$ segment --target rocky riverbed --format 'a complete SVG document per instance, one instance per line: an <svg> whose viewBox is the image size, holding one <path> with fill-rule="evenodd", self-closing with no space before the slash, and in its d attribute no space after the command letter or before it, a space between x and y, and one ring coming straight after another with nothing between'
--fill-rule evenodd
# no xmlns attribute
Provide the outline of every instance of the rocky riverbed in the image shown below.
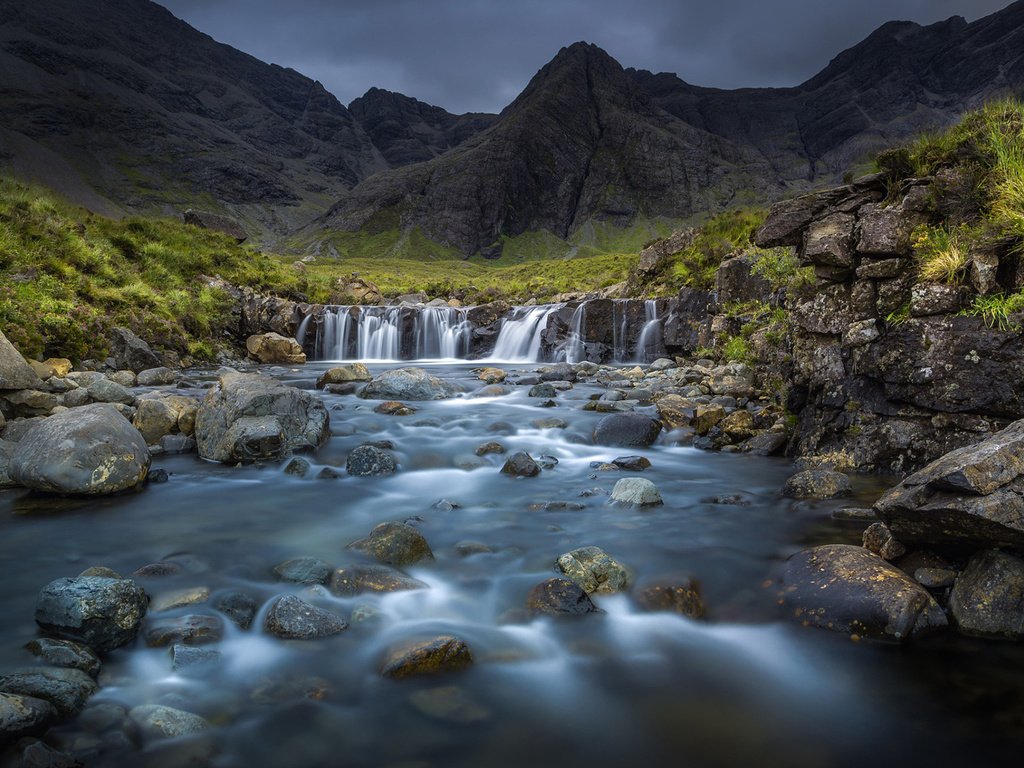
<svg viewBox="0 0 1024 768"><path fill-rule="evenodd" d="M898 478L848 476L779 459L791 425L744 365L664 360L649 366L450 364L414 367L312 364L215 371L84 374L39 370L8 398L3 448L10 481L41 489L11 488L0 494L5 622L0 634L0 717L11 765L335 765L518 765L524 762L570 765L856 765L883 755L909 764L995 761L1018 741L1024 710L1021 646L976 637L1013 637L1016 523L1009 517L987 520L977 510L1005 508L1016 492L1015 432L924 471L879 499ZM46 446L64 446L68 429L83 430L100 447L122 441L106 471L85 476L52 471ZM941 502L948 530L961 498L976 499L958 551L934 547L918 510ZM998 575L1005 590L978 587Z"/></svg>

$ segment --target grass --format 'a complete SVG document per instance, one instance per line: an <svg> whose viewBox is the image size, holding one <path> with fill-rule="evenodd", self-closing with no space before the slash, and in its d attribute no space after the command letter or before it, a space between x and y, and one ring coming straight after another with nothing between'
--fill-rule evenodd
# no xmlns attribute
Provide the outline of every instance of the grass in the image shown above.
<svg viewBox="0 0 1024 768"><path fill-rule="evenodd" d="M675 288L683 287L710 289L714 286L717 268L724 260L745 250L753 249L752 237L754 232L765 220L766 210L758 208L742 208L725 212L710 219L699 228L692 244L677 254L672 267L672 282Z"/></svg>
<svg viewBox="0 0 1024 768"><path fill-rule="evenodd" d="M1024 311L1024 294L1017 293L1007 295L1003 294L980 296L976 296L971 306L960 314L971 316L980 316L989 328L993 328L1002 331L1021 331L1021 325L1012 319L1012 315Z"/></svg>
<svg viewBox="0 0 1024 768"><path fill-rule="evenodd" d="M962 281L970 259L970 247L977 236L975 228L962 224L958 227L921 225L915 229L912 238L912 247L920 278L925 281L951 284L958 284Z"/></svg>

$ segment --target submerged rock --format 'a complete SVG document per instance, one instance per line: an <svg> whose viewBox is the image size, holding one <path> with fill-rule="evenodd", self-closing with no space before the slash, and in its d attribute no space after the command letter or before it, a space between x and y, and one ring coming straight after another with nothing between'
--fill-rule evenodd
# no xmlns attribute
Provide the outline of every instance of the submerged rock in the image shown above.
<svg viewBox="0 0 1024 768"><path fill-rule="evenodd" d="M57 711L49 702L38 698L10 693L0 692L0 745L12 742L23 736L40 733L58 719Z"/></svg>
<svg viewBox="0 0 1024 768"><path fill-rule="evenodd" d="M220 596L214 604L214 608L224 614L233 623L243 629L250 629L257 611L257 602L250 595L237 591L231 591Z"/></svg>
<svg viewBox="0 0 1024 768"><path fill-rule="evenodd" d="M360 445L349 454L346 461L346 470L350 475L363 477L370 476L376 476L394 474L397 470L397 464L393 456L383 449L370 445Z"/></svg>
<svg viewBox="0 0 1024 768"><path fill-rule="evenodd" d="M147 623L144 635L146 644L151 647L164 647L176 644L197 645L219 641L223 635L223 623L220 617L200 614L191 614L182 616L151 618Z"/></svg>
<svg viewBox="0 0 1024 768"><path fill-rule="evenodd" d="M360 393L360 398L402 401L427 401L451 398L462 392L462 388L456 384L439 378L420 368L401 368L384 372L371 380Z"/></svg>
<svg viewBox="0 0 1024 768"><path fill-rule="evenodd" d="M399 679L457 671L470 666L473 662L472 652L464 640L450 635L442 635L433 638L402 643L389 649L380 669L380 673L384 678Z"/></svg>
<svg viewBox="0 0 1024 768"><path fill-rule="evenodd" d="M50 638L38 638L30 641L25 645L25 649L49 665L56 667L74 668L85 672L94 678L98 675L101 665L101 661L94 651L86 645L69 640Z"/></svg>
<svg viewBox="0 0 1024 768"><path fill-rule="evenodd" d="M196 734L206 730L209 726L208 721L198 715L182 710L160 705L140 705L131 709L129 713L131 720L137 725L144 736L151 739L168 738L174 738Z"/></svg>
<svg viewBox="0 0 1024 768"><path fill-rule="evenodd" d="M274 567L273 571L281 581L300 584L325 584L329 581L333 569L331 565L322 560L312 557L300 557L283 562Z"/></svg>
<svg viewBox="0 0 1024 768"><path fill-rule="evenodd" d="M86 576L55 580L42 589L37 600L35 619L44 632L79 641L101 654L132 642L137 635L148 604L146 593L131 580Z"/></svg>
<svg viewBox="0 0 1024 768"><path fill-rule="evenodd" d="M555 616L578 616L599 611L583 588L571 580L560 578L550 578L535 586L527 596L527 611L532 616L544 615Z"/></svg>
<svg viewBox="0 0 1024 768"><path fill-rule="evenodd" d="M354 565L338 569L333 573L329 587L332 594L342 597L348 597L367 592L385 593L410 590L427 589L428 585L394 568L384 565Z"/></svg>
<svg viewBox="0 0 1024 768"><path fill-rule="evenodd" d="M966 634L1017 639L1024 639L1024 559L998 550L987 550L974 555L957 578L950 596L949 605L953 617L960 631Z"/></svg>
<svg viewBox="0 0 1024 768"><path fill-rule="evenodd" d="M589 593L612 593L626 590L630 581L630 575L627 569L598 547L589 546L573 550L560 556L556 562L557 569Z"/></svg>
<svg viewBox="0 0 1024 768"><path fill-rule="evenodd" d="M293 595L281 595L274 599L268 608L264 622L264 629L267 633L283 639L312 640L334 635L346 629L348 625L343 619L335 614L317 607Z"/></svg>
<svg viewBox="0 0 1024 768"><path fill-rule="evenodd" d="M376 526L366 538L350 543L347 547L367 554L384 564L396 566L410 565L424 560L433 561L434 556L424 536L413 526L399 522L385 522Z"/></svg>
<svg viewBox="0 0 1024 768"><path fill-rule="evenodd" d="M0 676L0 691L34 698L49 702L61 717L67 717L80 711L84 706L88 698L96 692L98 686L91 676L79 669L60 667L40 667L16 671Z"/></svg>
<svg viewBox="0 0 1024 768"><path fill-rule="evenodd" d="M518 451L508 458L500 470L502 474L518 477L533 477L540 474L541 468L537 462L526 451Z"/></svg>
<svg viewBox="0 0 1024 768"><path fill-rule="evenodd" d="M650 585L638 590L635 596L636 603L643 610L653 612L671 612L694 619L704 618L705 608L699 582L693 579L686 578L680 580Z"/></svg>
<svg viewBox="0 0 1024 768"><path fill-rule="evenodd" d="M616 413L604 417L599 421L594 430L593 437L595 444L602 445L628 447L646 447L654 443L661 431L662 427L661 422L639 413Z"/></svg>
<svg viewBox="0 0 1024 768"><path fill-rule="evenodd" d="M905 641L945 627L948 623L945 614L929 593L906 574L864 548L847 545L825 545L802 551L790 557L786 564L781 601L791 616L807 625L873 638Z"/></svg>
<svg viewBox="0 0 1024 768"><path fill-rule="evenodd" d="M56 414L39 423L17 444L12 453L8 472L14 481L35 490L68 495L103 495L140 487L145 480L150 466L150 454L143 436L110 404L94 404Z"/></svg>
<svg viewBox="0 0 1024 768"><path fill-rule="evenodd" d="M848 495L852 493L849 477L844 474L830 470L811 469L800 472L788 478L783 489L783 495L790 498L803 499L829 499Z"/></svg>

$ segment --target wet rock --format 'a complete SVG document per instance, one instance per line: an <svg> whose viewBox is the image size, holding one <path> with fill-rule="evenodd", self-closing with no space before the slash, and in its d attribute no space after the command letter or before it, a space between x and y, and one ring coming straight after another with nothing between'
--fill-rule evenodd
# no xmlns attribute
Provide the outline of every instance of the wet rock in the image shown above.
<svg viewBox="0 0 1024 768"><path fill-rule="evenodd" d="M852 493L849 477L841 473L830 470L814 469L800 472L787 479L783 489L783 495L789 498L804 499L827 499L850 495Z"/></svg>
<svg viewBox="0 0 1024 768"><path fill-rule="evenodd" d="M617 481L611 492L610 500L622 504L642 506L662 505L663 500L656 486L649 479L630 477Z"/></svg>
<svg viewBox="0 0 1024 768"><path fill-rule="evenodd" d="M56 750L40 740L33 738L25 738L16 743L5 755L5 768L84 768L84 763L70 754ZM0 744L4 741L0 730Z"/></svg>
<svg viewBox="0 0 1024 768"><path fill-rule="evenodd" d="M210 591L208 587L200 586L180 589L167 592L162 592L153 597L150 607L150 612L157 612L204 603L209 599Z"/></svg>
<svg viewBox="0 0 1024 768"><path fill-rule="evenodd" d="M142 566L134 571L132 575L140 577L159 577L170 576L180 574L183 570L182 566L178 563L174 562L157 562Z"/></svg>
<svg viewBox="0 0 1024 768"><path fill-rule="evenodd" d="M987 550L974 555L957 578L950 595L949 606L957 626L963 634L1007 638L1018 640L1024 638L1024 559L1015 555L997 550Z"/></svg>
<svg viewBox="0 0 1024 768"><path fill-rule="evenodd" d="M169 385L173 384L176 380L177 374L169 368L160 365L160 367L152 368L141 371L136 377L136 382L137 386L143 386L147 387Z"/></svg>
<svg viewBox="0 0 1024 768"><path fill-rule="evenodd" d="M2 332L0 332L0 390L38 389L42 384L39 377L25 359L10 342Z"/></svg>
<svg viewBox="0 0 1024 768"><path fill-rule="evenodd" d="M101 378L88 385L86 390L91 400L97 403L106 403L130 405L135 402L135 395L126 387L112 380L105 378Z"/></svg>
<svg viewBox="0 0 1024 768"><path fill-rule="evenodd" d="M847 545L826 545L802 551L790 557L786 564L781 602L791 616L804 624L867 637L903 641L943 628L947 625L945 614L928 592L905 574L866 549Z"/></svg>
<svg viewBox="0 0 1024 768"><path fill-rule="evenodd" d="M378 525L373 529L368 537L348 544L348 548L362 552L387 565L399 566L408 565L423 561L432 561L434 556L424 536L414 527L405 523L395 522L386 522Z"/></svg>
<svg viewBox="0 0 1024 768"><path fill-rule="evenodd" d="M411 577L396 569L383 565L354 565L338 569L333 573L329 587L332 594L341 597L351 597L365 592L384 593L428 588L427 584Z"/></svg>
<svg viewBox="0 0 1024 768"><path fill-rule="evenodd" d="M662 427L660 422L640 413L616 413L604 417L599 421L594 430L593 437L595 444L612 446L633 447L647 447L654 443L661 431Z"/></svg>
<svg viewBox="0 0 1024 768"><path fill-rule="evenodd" d="M642 456L625 456L612 459L612 464L626 471L643 471L651 466L650 460Z"/></svg>
<svg viewBox="0 0 1024 768"><path fill-rule="evenodd" d="M250 596L240 591L231 591L220 596L214 604L214 608L224 614L231 621L242 629L250 629L257 611L257 602Z"/></svg>
<svg viewBox="0 0 1024 768"><path fill-rule="evenodd" d="M361 363L353 363L330 368L318 377L316 384L316 389L325 389L330 385L338 386L356 382L370 381L372 377L367 367Z"/></svg>
<svg viewBox="0 0 1024 768"><path fill-rule="evenodd" d="M760 456L770 456L779 455L788 443L788 438L786 434L782 432L767 432L753 436L740 445L740 451Z"/></svg>
<svg viewBox="0 0 1024 768"><path fill-rule="evenodd" d="M532 386L528 393L528 397L533 398L552 398L557 397L557 391L554 386L548 383L539 383Z"/></svg>
<svg viewBox="0 0 1024 768"><path fill-rule="evenodd" d="M705 436L726 417L726 411L723 406L715 404L701 404L696 407L694 411L693 426L697 435Z"/></svg>
<svg viewBox="0 0 1024 768"><path fill-rule="evenodd" d="M94 678L98 675L101 665L100 659L92 649L83 644L68 640L49 638L39 638L29 641L25 646L26 650L50 666L78 669L88 674Z"/></svg>
<svg viewBox="0 0 1024 768"><path fill-rule="evenodd" d="M380 669L381 676L393 679L400 679L458 671L471 666L473 662L472 652L464 640L451 635L442 635L433 638L402 643L389 649Z"/></svg>
<svg viewBox="0 0 1024 768"><path fill-rule="evenodd" d="M35 620L44 632L82 642L101 654L132 642L136 636L147 608L148 599L145 592L131 580L89 576L55 580L42 589L36 603Z"/></svg>
<svg viewBox="0 0 1024 768"><path fill-rule="evenodd" d="M59 413L41 422L18 443L11 456L9 473L13 481L36 490L68 495L103 495L139 487L145 479L150 465L150 455L144 439L130 423L110 405L96 404Z"/></svg>
<svg viewBox="0 0 1024 768"><path fill-rule="evenodd" d="M871 523L877 522L878 518L872 509L849 507L833 510L830 514L831 519L844 522Z"/></svg>
<svg viewBox="0 0 1024 768"><path fill-rule="evenodd" d="M693 619L702 619L705 614L705 607L699 582L688 577L677 581L649 585L637 591L634 600L642 610L652 612L672 612Z"/></svg>
<svg viewBox="0 0 1024 768"><path fill-rule="evenodd" d="M548 417L550 418L538 419L531 422L532 426L538 429L565 429L568 427L568 423L563 419L556 417Z"/></svg>
<svg viewBox="0 0 1024 768"><path fill-rule="evenodd" d="M264 622L264 629L267 633L283 639L312 640L334 635L346 629L348 625L341 617L312 605L293 595L282 595L275 598L268 607Z"/></svg>
<svg viewBox="0 0 1024 768"><path fill-rule="evenodd" d="M904 545L894 538L885 524L875 521L862 533L862 544L864 548L874 553L883 559L889 561L899 558L907 552Z"/></svg>
<svg viewBox="0 0 1024 768"><path fill-rule="evenodd" d="M478 376L479 380L488 385L498 384L506 380L507 374L504 370L498 368L488 367L479 371Z"/></svg>
<svg viewBox="0 0 1024 768"><path fill-rule="evenodd" d="M503 454L506 452L506 448L501 443L494 441L490 441L477 446L474 452L476 456L483 456L491 454Z"/></svg>
<svg viewBox="0 0 1024 768"><path fill-rule="evenodd" d="M47 701L29 696L0 692L0 745L12 742L23 736L42 732L58 718L56 709Z"/></svg>
<svg viewBox="0 0 1024 768"><path fill-rule="evenodd" d="M586 505L578 502L560 501L548 501L546 502L531 503L528 507L531 511L546 511L551 512L580 511L586 508Z"/></svg>
<svg viewBox="0 0 1024 768"><path fill-rule="evenodd" d="M415 709L425 715L447 722L465 725L486 721L491 715L490 711L473 699L464 689L454 686L444 686L419 690L410 693L409 701Z"/></svg>
<svg viewBox="0 0 1024 768"><path fill-rule="evenodd" d="M210 389L197 413L195 431L200 458L223 462L244 462L265 459L280 460L290 452L319 447L329 436L329 419L327 411L319 397L308 392L284 385L272 378L260 375L229 372L221 375L217 385Z"/></svg>
<svg viewBox="0 0 1024 768"><path fill-rule="evenodd" d="M175 644L198 645L220 641L223 635L223 622L219 617L200 614L191 614L182 616L149 618L144 633L144 640L149 647L165 647Z"/></svg>
<svg viewBox="0 0 1024 768"><path fill-rule="evenodd" d="M38 667L0 675L0 691L8 693L42 700L50 703L61 717L67 717L77 713L83 708L88 698L95 693L98 688L96 681L88 674L77 668L53 667Z"/></svg>
<svg viewBox="0 0 1024 768"><path fill-rule="evenodd" d="M131 709L129 713L131 719L138 727L146 739L176 738L193 735L203 732L210 727L208 721L198 715L182 710L160 705L140 705Z"/></svg>
<svg viewBox="0 0 1024 768"><path fill-rule="evenodd" d="M586 592L575 582L562 578L550 578L535 586L527 596L527 612L534 617L541 615L558 616L578 616L599 611Z"/></svg>
<svg viewBox="0 0 1024 768"><path fill-rule="evenodd" d="M588 546L573 550L560 556L556 562L556 567L565 575L589 593L612 593L622 591L628 588L630 581L630 572L597 546Z"/></svg>
<svg viewBox="0 0 1024 768"><path fill-rule="evenodd" d="M288 560L274 567L273 571L281 581L300 584L326 584L329 580L333 570L331 565L320 559L313 557L301 557Z"/></svg>
<svg viewBox="0 0 1024 768"><path fill-rule="evenodd" d="M307 460L301 457L296 456L288 460L283 470L284 474L297 477L306 477L312 469L311 463Z"/></svg>
<svg viewBox="0 0 1024 768"><path fill-rule="evenodd" d="M179 672L189 669L193 674L204 672L221 660L221 652L209 649L177 644L170 649L172 671Z"/></svg>
<svg viewBox="0 0 1024 768"><path fill-rule="evenodd" d="M403 403L395 401L385 401L374 408L374 412L386 415L401 416L408 416L416 413L416 409Z"/></svg>
<svg viewBox="0 0 1024 768"><path fill-rule="evenodd" d="M275 332L266 333L249 336L246 341L246 349L251 359L264 364L284 364L289 365L306 363L306 356L301 347L295 339L283 336Z"/></svg>
<svg viewBox="0 0 1024 768"><path fill-rule="evenodd" d="M536 463L540 466L542 470L550 470L559 464L557 457L541 454L536 459Z"/></svg>
<svg viewBox="0 0 1024 768"><path fill-rule="evenodd" d="M158 443L162 437L178 433L189 435L193 433L199 402L193 398L180 396L165 396L153 397L145 396L138 400L132 423L140 432L149 445Z"/></svg>
<svg viewBox="0 0 1024 768"><path fill-rule="evenodd" d="M456 396L463 390L459 385L439 378L420 368L401 368L384 372L371 380L360 393L360 398L405 401L428 401L446 399Z"/></svg>
<svg viewBox="0 0 1024 768"><path fill-rule="evenodd" d="M929 589L940 589L953 586L958 574L955 570L943 568L922 567L917 569L913 572L913 579L923 586Z"/></svg>
<svg viewBox="0 0 1024 768"><path fill-rule="evenodd" d="M369 445L363 445L354 449L348 456L346 462L346 470L351 475L363 477L370 476L389 475L397 471L397 465L393 456L385 450Z"/></svg>
<svg viewBox="0 0 1024 768"><path fill-rule="evenodd" d="M165 435L159 439L158 446L163 453L168 455L192 453L196 448L196 441L192 438L182 434L173 434L171 435Z"/></svg>
<svg viewBox="0 0 1024 768"><path fill-rule="evenodd" d="M479 541L465 540L457 542L454 546L457 553L463 557L467 557L479 554L489 554L495 551L491 546Z"/></svg>
<svg viewBox="0 0 1024 768"><path fill-rule="evenodd" d="M540 467L528 453L524 451L518 451L508 458L500 470L502 474L518 477L533 477L539 475L541 471Z"/></svg>

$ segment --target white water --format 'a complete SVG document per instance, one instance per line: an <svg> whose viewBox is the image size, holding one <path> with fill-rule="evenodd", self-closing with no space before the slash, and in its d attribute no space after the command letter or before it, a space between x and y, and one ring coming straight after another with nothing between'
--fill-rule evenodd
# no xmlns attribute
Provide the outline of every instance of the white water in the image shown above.
<svg viewBox="0 0 1024 768"><path fill-rule="evenodd" d="M648 358L656 356L662 348L662 322L658 317L656 300L645 300L645 323L638 338L635 355L636 362L649 362Z"/></svg>
<svg viewBox="0 0 1024 768"><path fill-rule="evenodd" d="M468 353L472 327L467 318L467 310L444 307L428 307L417 310L401 307L357 307L339 306L325 309L320 319L313 344L316 358L332 360L357 359L361 360L388 361L401 359L403 320L411 321L415 347L412 351L417 359L449 359L465 357ZM312 316L303 319L296 334L299 344L305 344Z"/></svg>
<svg viewBox="0 0 1024 768"><path fill-rule="evenodd" d="M572 364L579 362L585 359L586 355L586 350L583 337L583 324L585 317L587 302L583 301L575 310L570 325L570 332L565 345L565 362Z"/></svg>
<svg viewBox="0 0 1024 768"><path fill-rule="evenodd" d="M543 331L546 329L550 315L562 308L562 304L531 307L518 307L512 310L511 315L503 321L492 357L497 360L516 362L533 362L539 359Z"/></svg>

